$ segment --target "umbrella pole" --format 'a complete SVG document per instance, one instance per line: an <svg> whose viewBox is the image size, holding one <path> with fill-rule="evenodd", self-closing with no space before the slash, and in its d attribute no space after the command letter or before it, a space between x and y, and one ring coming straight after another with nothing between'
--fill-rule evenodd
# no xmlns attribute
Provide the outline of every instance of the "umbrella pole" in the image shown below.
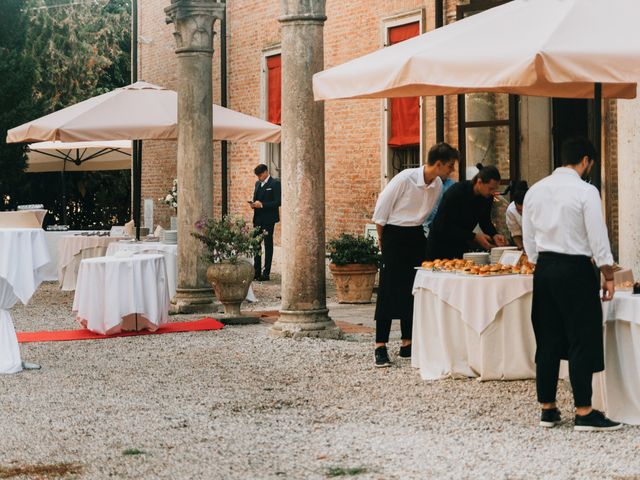
<svg viewBox="0 0 640 480"><path fill-rule="evenodd" d="M592 139L595 149L597 158L595 159L594 170L591 175L594 186L601 190L602 158L602 83L594 83L594 96L592 122Z"/></svg>
<svg viewBox="0 0 640 480"><path fill-rule="evenodd" d="M142 150L142 140L134 140L132 146L133 159L132 166L132 185L133 207L133 219L135 224L136 234L136 240L140 240L140 228L141 206L141 172Z"/></svg>

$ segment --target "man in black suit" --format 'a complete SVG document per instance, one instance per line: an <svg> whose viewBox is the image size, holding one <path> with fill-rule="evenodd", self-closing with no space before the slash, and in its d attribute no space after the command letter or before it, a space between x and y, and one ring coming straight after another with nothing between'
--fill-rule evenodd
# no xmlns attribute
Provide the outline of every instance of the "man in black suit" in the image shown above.
<svg viewBox="0 0 640 480"><path fill-rule="evenodd" d="M254 188L253 200L249 203L254 210L253 223L264 234L265 260L264 269L262 269L262 262L261 253L257 254L254 259L255 279L262 281L269 281L273 252L273 236L275 223L279 222L279 208L281 204L281 185L279 180L270 176L266 165L260 164L253 170L258 179Z"/></svg>

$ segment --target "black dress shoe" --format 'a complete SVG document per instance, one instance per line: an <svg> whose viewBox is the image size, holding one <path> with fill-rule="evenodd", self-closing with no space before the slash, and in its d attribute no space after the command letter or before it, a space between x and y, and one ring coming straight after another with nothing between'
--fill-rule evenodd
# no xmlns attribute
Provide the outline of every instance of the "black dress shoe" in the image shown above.
<svg viewBox="0 0 640 480"><path fill-rule="evenodd" d="M542 409L540 421L539 426L547 428L553 428L561 422L561 418L559 410L556 407L551 409Z"/></svg>
<svg viewBox="0 0 640 480"><path fill-rule="evenodd" d="M380 368L381 367L387 367L391 366L391 362L388 355L386 346L380 346L375 349L375 366Z"/></svg>
<svg viewBox="0 0 640 480"><path fill-rule="evenodd" d="M254 275L254 280L260 280L261 276L261 274L257 273L255 274Z"/></svg>
<svg viewBox="0 0 640 480"><path fill-rule="evenodd" d="M402 358L411 358L411 344L405 346L401 346L399 352L399 356Z"/></svg>
<svg viewBox="0 0 640 480"><path fill-rule="evenodd" d="M270 281L270 279L269 275L262 275L257 279L260 281Z"/></svg>
<svg viewBox="0 0 640 480"><path fill-rule="evenodd" d="M622 424L613 421L609 419L601 412L595 409L585 416L579 415L575 415L575 422L574 431L608 431L617 430L622 428Z"/></svg>

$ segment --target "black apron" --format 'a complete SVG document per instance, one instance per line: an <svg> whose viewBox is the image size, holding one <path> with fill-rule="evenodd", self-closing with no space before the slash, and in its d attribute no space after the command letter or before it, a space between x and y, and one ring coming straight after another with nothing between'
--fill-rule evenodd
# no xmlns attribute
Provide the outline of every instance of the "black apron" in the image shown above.
<svg viewBox="0 0 640 480"><path fill-rule="evenodd" d="M413 300L412 289L416 272L415 267L420 266L425 257L426 241L422 226L410 227L403 227L392 225L384 225L381 241L383 264L380 271L380 281L376 305L375 318L379 320L387 320L400 319L411 320L413 315Z"/></svg>
<svg viewBox="0 0 640 480"><path fill-rule="evenodd" d="M536 363L541 356L566 359L584 371L597 372L604 370L603 323L602 307L599 296L599 275L591 260L585 256L542 252L539 256L534 275L533 288L532 321L537 345Z"/></svg>

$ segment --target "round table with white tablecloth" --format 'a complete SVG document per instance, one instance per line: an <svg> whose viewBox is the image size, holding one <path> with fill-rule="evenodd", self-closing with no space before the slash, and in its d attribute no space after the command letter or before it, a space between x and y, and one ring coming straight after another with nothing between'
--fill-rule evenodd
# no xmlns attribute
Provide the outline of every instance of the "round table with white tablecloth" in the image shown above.
<svg viewBox="0 0 640 480"><path fill-rule="evenodd" d="M77 320L88 329L101 334L113 334L125 330L156 329L168 320L169 295L165 262L161 254L141 254L128 257L100 257L81 260L78 274L78 280L73 303L73 310L77 315Z"/></svg>
<svg viewBox="0 0 640 480"><path fill-rule="evenodd" d="M22 370L22 365L17 338L9 310L19 300L25 305L37 289L43 278L43 268L48 264L50 260L43 230L39 228L2 228L0 232L0 373L15 373Z"/></svg>
<svg viewBox="0 0 640 480"><path fill-rule="evenodd" d="M171 299L175 296L176 292L177 278L177 244L167 244L159 242L143 242L121 241L109 244L106 253L107 256L112 256L120 252L130 251L137 254L142 253L158 253L164 256L166 264L169 288ZM248 291L246 300L250 302L256 302L257 300L251 286Z"/></svg>
<svg viewBox="0 0 640 480"><path fill-rule="evenodd" d="M104 256L107 248L110 243L120 240L123 237L116 237L104 236L75 234L77 235L64 235L58 241L58 280L63 291L73 291L76 286L77 277L79 265L82 259Z"/></svg>
<svg viewBox="0 0 640 480"><path fill-rule="evenodd" d="M416 274L413 291L414 299L412 366L419 369L422 378L430 380L451 376L479 377L480 380L521 379L535 378L535 339L531 323L531 303L533 284L532 275L515 275L483 277L436 272L419 269Z"/></svg>

